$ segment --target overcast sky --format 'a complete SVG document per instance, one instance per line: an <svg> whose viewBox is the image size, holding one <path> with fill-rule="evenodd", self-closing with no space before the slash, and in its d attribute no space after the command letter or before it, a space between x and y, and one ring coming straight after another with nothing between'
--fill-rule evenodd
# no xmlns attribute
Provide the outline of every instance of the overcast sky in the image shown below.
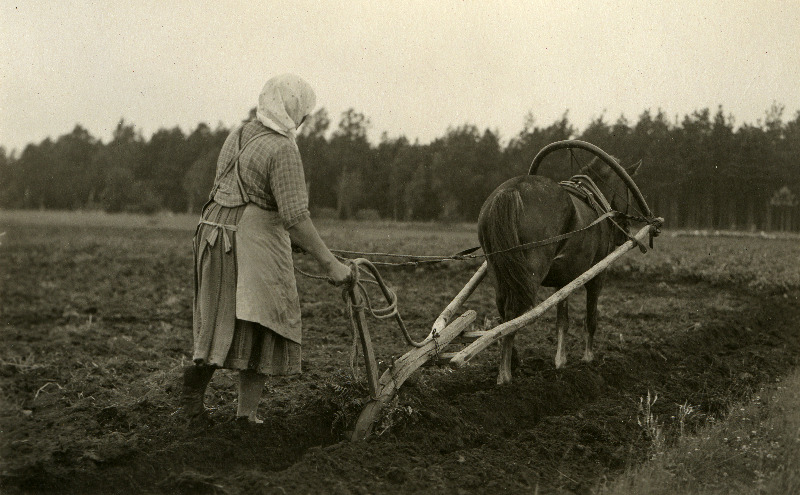
<svg viewBox="0 0 800 495"><path fill-rule="evenodd" d="M786 106L785 119L792 119L800 107L800 0L658 1L415 1L167 1L0 1L0 146L21 151L25 144L69 133L77 122L106 143L120 117L137 126L148 139L156 129L178 126L188 133L201 122L234 126L255 104L264 81L277 73L295 72L309 81L336 124L342 111L352 107L371 119L371 137L377 139L382 132L425 142L445 134L447 127L467 123L499 131L504 140L520 132L529 111L541 126L549 125L569 109L569 120L581 129L594 117L615 121L622 113L634 123L643 110L662 108L671 118L720 105L740 123L757 123L774 101Z"/></svg>

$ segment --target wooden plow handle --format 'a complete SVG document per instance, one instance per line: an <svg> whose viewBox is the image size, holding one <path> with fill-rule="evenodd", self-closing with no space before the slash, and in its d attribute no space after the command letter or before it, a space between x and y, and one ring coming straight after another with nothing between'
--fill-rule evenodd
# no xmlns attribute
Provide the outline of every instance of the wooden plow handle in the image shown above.
<svg viewBox="0 0 800 495"><path fill-rule="evenodd" d="M359 268L358 264L354 262L351 269L353 273L351 285L347 289L347 293L350 299L351 322L355 323L354 327L357 332L363 351L368 389L371 397L376 397L380 391L378 379L378 368L372 343L366 320L365 311L366 302L357 284L357 276Z"/></svg>
<svg viewBox="0 0 800 495"><path fill-rule="evenodd" d="M647 218L652 217L652 213L647 204L644 197L636 184L624 168L610 155L598 147L590 143L579 140L565 140L552 143L542 148L532 161L528 174L533 175L537 174L538 169L546 156L555 151L563 149L582 149L595 155L614 171L623 181L628 188L632 193L643 216Z"/></svg>
<svg viewBox="0 0 800 495"><path fill-rule="evenodd" d="M354 332L358 334L362 346L366 369L367 381L370 397L376 397L380 392L380 386L378 382L378 370L370 335L366 321L366 309L368 308L373 316L380 319L394 318L398 325L407 343L414 347L421 347L422 343L417 342L412 339L397 309L397 296L385 283L376 267L369 260L362 258L351 260L351 276L349 286L345 289L345 293L349 299L348 310ZM373 309L369 302L366 290L360 280L360 274L362 269L366 270L374 279L366 281L378 285L388 304L387 308Z"/></svg>

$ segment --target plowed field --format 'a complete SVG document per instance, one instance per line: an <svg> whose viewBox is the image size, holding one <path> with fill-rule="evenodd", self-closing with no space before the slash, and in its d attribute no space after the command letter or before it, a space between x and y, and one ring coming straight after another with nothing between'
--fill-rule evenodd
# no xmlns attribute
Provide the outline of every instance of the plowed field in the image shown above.
<svg viewBox="0 0 800 495"><path fill-rule="evenodd" d="M214 424L206 429L189 429L176 412L181 367L187 364L191 347L191 230L153 226L105 227L29 224L7 220L0 248L1 304L2 492L109 493L586 493L648 456L652 441L642 423L641 399L658 395L652 411L663 424L668 443L678 432L678 405L689 404L696 410L682 421L689 431L709 421L723 419L731 404L798 365L798 281L761 284L757 266L735 268L738 280L727 280L719 256L732 250L734 260L742 239L715 240L716 257L699 241L665 236L652 254L631 253L611 274L601 298L596 362L581 363L583 293L572 296L567 367L555 370L554 312L517 335L523 361L510 385L495 386L497 349L490 348L465 369L425 368L409 380L369 441L354 444L342 440L358 414L365 387L350 371L351 334L338 288L298 276L304 321L304 373L298 378L272 380L259 408L264 425L241 425L233 421L236 392L235 375L218 371L206 397ZM385 268L381 272L399 294L400 312L417 338L424 336L438 313L471 276L477 261L412 268ZM356 224L326 224L323 233L334 247L438 254L473 246L476 236L468 228L400 225L369 228ZM407 350L393 322L368 321L383 367ZM780 253L764 262L796 267L796 240L747 240L750 252ZM465 306L478 311L478 325L489 325L496 314L491 286L485 283ZM710 277L688 267L692 251L709 261ZM314 272L310 259L299 256L298 265Z"/></svg>

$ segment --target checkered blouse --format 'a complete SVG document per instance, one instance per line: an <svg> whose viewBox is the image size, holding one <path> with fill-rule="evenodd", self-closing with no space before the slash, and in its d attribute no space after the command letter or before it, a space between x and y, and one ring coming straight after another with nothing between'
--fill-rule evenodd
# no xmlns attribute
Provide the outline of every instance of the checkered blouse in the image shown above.
<svg viewBox="0 0 800 495"><path fill-rule="evenodd" d="M264 209L278 212L284 225L288 229L308 217L308 197L301 158L296 146L286 137L273 131L250 142L239 158L239 172L244 189L250 201ZM256 134L270 130L254 119L245 123L241 129L241 138L238 127L227 138L220 153L217 164L217 176L223 171L231 159L248 140ZM230 207L243 205L245 201L240 192L234 167L225 177L215 179L219 184L213 200L223 206Z"/></svg>

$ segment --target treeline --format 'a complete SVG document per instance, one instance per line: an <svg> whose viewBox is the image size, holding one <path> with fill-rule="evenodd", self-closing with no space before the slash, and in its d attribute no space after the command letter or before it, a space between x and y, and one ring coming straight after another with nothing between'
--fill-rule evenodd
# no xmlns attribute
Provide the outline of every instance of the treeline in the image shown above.
<svg viewBox="0 0 800 495"><path fill-rule="evenodd" d="M591 142L628 164L642 159L644 164L636 180L653 210L673 228L772 230L800 231L800 211L796 194L800 189L800 112L785 123L782 106L774 105L757 124L738 125L720 107L714 114L707 108L671 121L663 111L642 113L634 124L622 117L612 123L599 116L580 132L569 122L567 113L554 123L541 128L530 115L521 131L503 144L498 133L468 125L448 129L444 136L425 144L384 135L376 146L367 139L368 117L351 109L343 113L335 129L325 109L318 110L305 124L297 140L306 169L311 207L320 216L422 220L474 221L486 196L505 179L526 173L533 157L541 148L554 141L575 138ZM188 136L178 128L159 130L147 141L132 124L120 121L110 142L104 144L79 125L69 134L26 146L19 156L0 147L0 207L32 209L100 209L110 212L198 212L213 183L217 156L230 129L199 124Z"/></svg>

